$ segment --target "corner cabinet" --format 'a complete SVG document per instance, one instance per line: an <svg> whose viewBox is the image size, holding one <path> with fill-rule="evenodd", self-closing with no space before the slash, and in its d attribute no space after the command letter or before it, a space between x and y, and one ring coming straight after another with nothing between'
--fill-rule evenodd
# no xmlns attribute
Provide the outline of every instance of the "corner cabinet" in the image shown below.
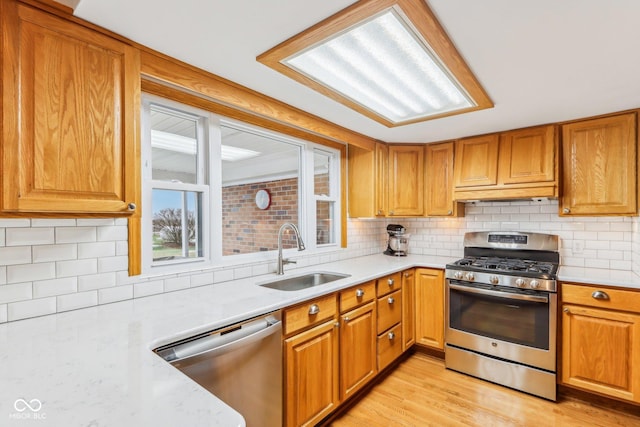
<svg viewBox="0 0 640 427"><path fill-rule="evenodd" d="M640 403L640 374L636 371L640 366L640 292L603 287L572 284L562 284L562 359L561 376L563 384L615 398Z"/></svg>
<svg viewBox="0 0 640 427"><path fill-rule="evenodd" d="M463 139L456 141L454 177L454 200L481 200L558 197L558 145L555 125L547 125Z"/></svg>
<svg viewBox="0 0 640 427"><path fill-rule="evenodd" d="M4 213L48 213L131 214L139 201L139 163L140 68L139 51L127 44L76 23L14 1L8 0L1 4L2 44L2 194L0 208Z"/></svg>
<svg viewBox="0 0 640 427"><path fill-rule="evenodd" d="M637 215L637 147L636 112L624 114L570 123L562 126L563 144L563 192L559 205L560 216L581 215Z"/></svg>

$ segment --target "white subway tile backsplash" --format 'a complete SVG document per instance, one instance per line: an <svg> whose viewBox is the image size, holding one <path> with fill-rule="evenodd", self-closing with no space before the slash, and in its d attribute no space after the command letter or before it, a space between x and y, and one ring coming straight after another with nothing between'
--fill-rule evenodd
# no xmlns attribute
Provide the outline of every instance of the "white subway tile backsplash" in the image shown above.
<svg viewBox="0 0 640 427"><path fill-rule="evenodd" d="M4 323L8 321L8 315L7 308L7 304L0 304L0 323Z"/></svg>
<svg viewBox="0 0 640 427"><path fill-rule="evenodd" d="M56 243L77 243L92 242L96 241L96 227L60 227L56 229Z"/></svg>
<svg viewBox="0 0 640 427"><path fill-rule="evenodd" d="M98 290L93 290L95 291L81 292L58 296L56 301L57 305L57 312L61 312L94 306L98 305Z"/></svg>
<svg viewBox="0 0 640 427"><path fill-rule="evenodd" d="M98 272L98 266L97 268L98 259L86 259L82 260L62 261L56 262L56 276L60 278L65 277L80 276L90 274L94 274Z"/></svg>
<svg viewBox="0 0 640 427"><path fill-rule="evenodd" d="M17 219L0 219L0 227L4 228L19 227L30 227L31 223L31 219L19 219L15 218Z"/></svg>
<svg viewBox="0 0 640 427"><path fill-rule="evenodd" d="M233 280L233 271L232 269L228 269L226 270L222 270L216 271L212 274L214 274L214 283L229 281ZM271 271L270 268L269 271Z"/></svg>
<svg viewBox="0 0 640 427"><path fill-rule="evenodd" d="M81 219L77 219L77 226L111 226L115 225L115 219L109 218L85 218Z"/></svg>
<svg viewBox="0 0 640 427"><path fill-rule="evenodd" d="M164 280L164 292L168 292L186 289L190 287L190 276L184 276L178 277L168 278Z"/></svg>
<svg viewBox="0 0 640 427"><path fill-rule="evenodd" d="M12 303L8 304L8 321L13 321L28 318L56 313L56 297L50 297L48 298L36 299L32 300Z"/></svg>
<svg viewBox="0 0 640 427"><path fill-rule="evenodd" d="M79 243L77 247L78 249L78 259L93 258L108 257L112 257L116 255L116 247L115 242L93 242L91 243Z"/></svg>
<svg viewBox="0 0 640 427"><path fill-rule="evenodd" d="M23 283L19 283L0 286L0 304L15 302L19 301L32 299L33 295L31 282L27 282Z"/></svg>
<svg viewBox="0 0 640 427"><path fill-rule="evenodd" d="M3 285L7 283L6 272L6 267L4 266L0 266L0 285Z"/></svg>
<svg viewBox="0 0 640 427"><path fill-rule="evenodd" d="M23 246L19 247L0 247L0 265L5 265L28 264L32 262L32 257L31 246Z"/></svg>
<svg viewBox="0 0 640 427"><path fill-rule="evenodd" d="M78 278L76 277L69 277L65 278L42 281L33 281L33 298L41 298L74 293L78 291L78 284L77 286Z"/></svg>
<svg viewBox="0 0 640 427"><path fill-rule="evenodd" d="M7 283L17 283L31 281L52 279L56 277L56 270L55 263L51 262L49 263L43 263L19 265L7 266Z"/></svg>
<svg viewBox="0 0 640 427"><path fill-rule="evenodd" d="M73 244L60 244L56 245L49 245L33 246L33 262L37 263L42 262L60 261L67 260L72 260L77 258L77 245Z"/></svg>
<svg viewBox="0 0 640 427"><path fill-rule="evenodd" d="M5 245L5 230L4 228L0 228L0 247L4 247Z"/></svg>
<svg viewBox="0 0 640 427"><path fill-rule="evenodd" d="M97 229L97 241L108 241L127 240L128 236L128 228L125 226L98 226Z"/></svg>
<svg viewBox="0 0 640 427"><path fill-rule="evenodd" d="M191 275L191 287L195 287L200 286L212 284L213 282L214 273L212 272L208 272L206 273L202 273Z"/></svg>
<svg viewBox="0 0 640 427"><path fill-rule="evenodd" d="M133 285L134 298L137 298L162 293L164 290L164 285L163 280L157 280L153 281L140 283Z"/></svg>
<svg viewBox="0 0 640 427"><path fill-rule="evenodd" d="M124 256L128 255L128 241L117 241L115 242L116 246L116 256Z"/></svg>
<svg viewBox="0 0 640 427"><path fill-rule="evenodd" d="M112 272L108 272L110 273L105 273L86 275L78 277L78 291L87 291L116 286L116 274Z"/></svg>
<svg viewBox="0 0 640 427"><path fill-rule="evenodd" d="M109 272L122 271L128 269L128 256L116 256L110 257L98 258L98 272L102 273Z"/></svg>
<svg viewBox="0 0 640 427"><path fill-rule="evenodd" d="M19 246L34 245L51 244L55 243L55 239L54 228L7 228L5 231L6 234L5 238L6 242L6 246Z"/></svg>
<svg viewBox="0 0 640 427"><path fill-rule="evenodd" d="M133 298L133 285L124 285L110 288L100 289L98 291L98 303L103 304L126 300Z"/></svg>
<svg viewBox="0 0 640 427"><path fill-rule="evenodd" d="M31 227L76 227L76 219L52 219L46 218L48 219L31 219Z"/></svg>

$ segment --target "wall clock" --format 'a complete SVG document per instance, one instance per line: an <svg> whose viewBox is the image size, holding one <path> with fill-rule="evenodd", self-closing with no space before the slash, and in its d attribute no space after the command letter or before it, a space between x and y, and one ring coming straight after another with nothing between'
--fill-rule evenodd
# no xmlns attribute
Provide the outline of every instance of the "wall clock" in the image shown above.
<svg viewBox="0 0 640 427"><path fill-rule="evenodd" d="M271 203L271 195L269 191L265 189L261 189L256 192L255 201L256 205L258 208L263 210L268 209Z"/></svg>

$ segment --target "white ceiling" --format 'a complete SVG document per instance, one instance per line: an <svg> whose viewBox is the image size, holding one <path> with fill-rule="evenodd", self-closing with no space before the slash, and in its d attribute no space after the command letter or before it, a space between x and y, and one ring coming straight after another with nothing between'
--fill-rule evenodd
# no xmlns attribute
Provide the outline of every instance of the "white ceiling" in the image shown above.
<svg viewBox="0 0 640 427"><path fill-rule="evenodd" d="M427 1L454 43L495 104L495 108L396 128L387 128L279 74L256 61L256 56L297 33L351 4L353 0L206 0L81 0L74 12L79 16L142 44L353 130L387 142L431 142L601 114L640 106L640 1L636 0L433 0ZM72 5L77 0L58 0Z"/></svg>

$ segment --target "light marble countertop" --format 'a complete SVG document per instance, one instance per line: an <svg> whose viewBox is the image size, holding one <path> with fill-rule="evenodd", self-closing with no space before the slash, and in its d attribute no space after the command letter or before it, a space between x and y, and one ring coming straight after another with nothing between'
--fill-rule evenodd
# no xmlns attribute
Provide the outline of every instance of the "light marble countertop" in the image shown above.
<svg viewBox="0 0 640 427"><path fill-rule="evenodd" d="M322 286L293 292L285 292L261 287L256 284L278 277L272 274L210 285L0 325L0 426L7 426L175 426L179 425L206 426L241 426L245 423L240 415L152 352L155 347L287 306L414 266L441 268L454 259L412 255L397 258L379 255L365 257L290 270L283 277L294 276L312 271L329 271L345 273L352 276ZM607 283L604 278L595 282L568 275L560 279L589 283ZM626 287L639 287L637 276L631 275ZM615 278L613 285L623 285L624 277ZM27 408L24 402L28 402L35 411Z"/></svg>

